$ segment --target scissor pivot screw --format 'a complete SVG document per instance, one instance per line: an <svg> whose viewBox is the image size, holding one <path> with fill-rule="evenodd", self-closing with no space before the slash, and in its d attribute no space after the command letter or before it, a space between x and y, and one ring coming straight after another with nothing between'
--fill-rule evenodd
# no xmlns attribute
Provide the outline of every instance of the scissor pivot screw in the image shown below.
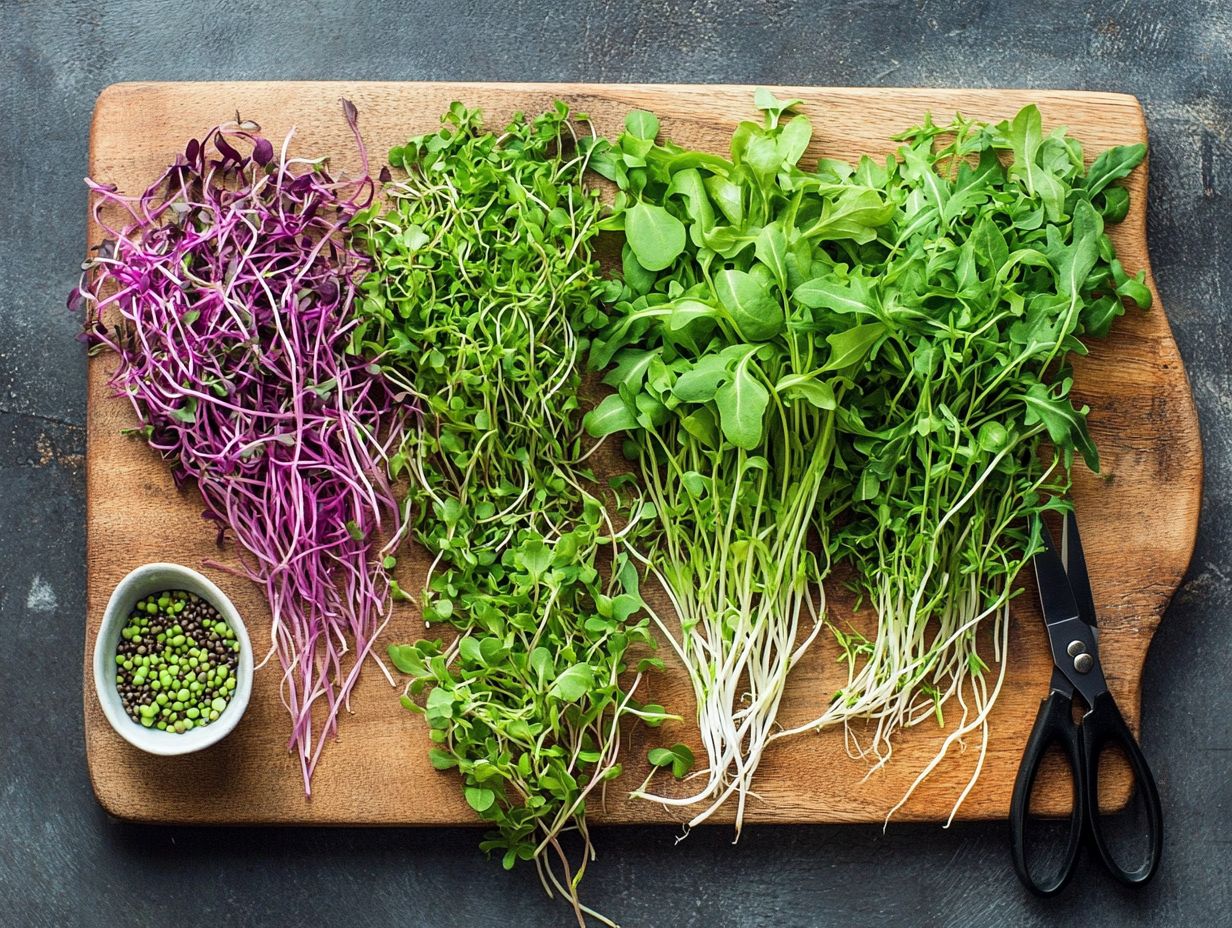
<svg viewBox="0 0 1232 928"><path fill-rule="evenodd" d="M1072 640L1067 647L1067 654L1072 657L1076 657L1085 653L1086 651L1086 644L1080 640Z"/></svg>
<svg viewBox="0 0 1232 928"><path fill-rule="evenodd" d="M1074 667L1077 672L1085 674L1091 670L1095 661L1092 656L1086 653L1080 653L1074 657Z"/></svg>

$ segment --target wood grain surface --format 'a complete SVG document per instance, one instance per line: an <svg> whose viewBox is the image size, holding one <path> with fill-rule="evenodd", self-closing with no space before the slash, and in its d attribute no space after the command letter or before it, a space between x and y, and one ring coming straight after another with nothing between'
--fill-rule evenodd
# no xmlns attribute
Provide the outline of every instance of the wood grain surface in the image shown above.
<svg viewBox="0 0 1232 928"><path fill-rule="evenodd" d="M102 355L88 362L87 595L84 694L86 748L94 791L107 811L120 818L152 822L423 825L475 823L453 773L436 773L428 763L426 726L398 705L398 692L370 669L317 769L312 798L305 798L297 762L285 750L290 721L278 698L276 671L258 672L247 715L233 734L207 752L173 759L145 755L123 741L107 726L94 692L89 660L106 600L124 573L149 560L169 560L200 568L204 559L232 560L234 552L217 550L195 494L176 492L165 465L143 445L119 434L134 422L128 403L112 398L106 382L114 359ZM1129 311L1106 340L1077 362L1075 396L1091 406L1090 427L1102 453L1102 475L1075 468L1075 489L1101 630L1101 654L1112 692L1135 731L1138 725L1141 672L1152 635L1189 562L1196 537L1203 463L1197 421L1184 369L1157 293L1150 312ZM493 126L517 111L538 112L558 97L591 116L600 134L616 134L628 109L639 106L660 114L664 133L681 144L722 152L739 120L754 117L751 86L336 83L114 84L99 96L91 135L90 176L137 193L194 137L238 112L260 123L275 143L294 127L293 153L331 156L335 166L356 171L359 162L338 102L342 96L355 101L375 168L387 148L437 126L440 113L455 99L481 108ZM1031 101L1039 105L1047 129L1063 123L1085 144L1088 160L1104 148L1146 139L1142 110L1133 96L1062 91L776 88L780 96L801 97L817 131L808 155L846 158L893 151L891 135L919 121L925 111L999 121ZM766 753L751 822L880 822L943 741L946 732L926 724L899 738L891 764L870 776L868 762L847 756L841 730L786 739ZM1033 595L1014 600L1007 680L995 709L983 775L959 812L960 819L1005 816L1014 776L1052 665ZM625 799L627 788L642 781L646 747L679 739L698 745L692 723L633 733L625 750L625 771L590 817L608 823L679 821L683 813ZM834 645L822 637L794 674L780 718L787 722L812 717L838 683ZM900 820L944 820L973 769L978 744L952 754L897 815ZM1146 165L1128 179L1132 207L1125 222L1109 229L1127 270L1145 269L1153 293L1145 230ZM268 642L269 612L256 588L221 571L205 569L243 613L259 654ZM649 683L648 695L690 719L693 705L680 669L670 666ZM410 641L424 633L416 606L399 605L385 635L388 641ZM417 590L428 562L418 548L398 568L403 587ZM1129 779L1119 770L1113 778L1112 802L1126 801ZM833 584L832 608L845 620L849 605ZM1060 787L1052 811L1064 810L1069 789ZM91 224L88 243L97 244L101 232Z"/></svg>

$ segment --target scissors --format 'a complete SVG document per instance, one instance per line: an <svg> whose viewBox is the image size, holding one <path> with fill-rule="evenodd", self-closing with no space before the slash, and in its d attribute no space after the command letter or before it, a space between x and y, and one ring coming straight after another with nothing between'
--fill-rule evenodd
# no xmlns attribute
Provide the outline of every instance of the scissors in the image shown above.
<svg viewBox="0 0 1232 928"><path fill-rule="evenodd" d="M1046 526L1041 523L1045 548L1034 557L1035 575L1054 665L1048 695L1042 702L1017 775L1010 807L1011 848L1015 870L1026 888L1045 898L1061 891L1074 874L1080 845L1085 837L1113 877L1125 884L1136 885L1149 881L1157 869L1162 847L1162 814L1157 787L1146 760L1110 694L1100 662L1096 616L1084 555L1073 511L1064 516L1063 553L1058 551ZM1046 753L1053 745L1061 747L1072 773L1072 805L1067 842L1060 871L1044 879L1036 879L1028 866L1024 834L1034 782ZM1110 746L1119 746L1130 764L1137 790L1145 802L1148 851L1147 859L1134 870L1118 864L1106 842L1100 810L1098 773L1101 753ZM1076 693L1087 707L1079 723L1072 720Z"/></svg>

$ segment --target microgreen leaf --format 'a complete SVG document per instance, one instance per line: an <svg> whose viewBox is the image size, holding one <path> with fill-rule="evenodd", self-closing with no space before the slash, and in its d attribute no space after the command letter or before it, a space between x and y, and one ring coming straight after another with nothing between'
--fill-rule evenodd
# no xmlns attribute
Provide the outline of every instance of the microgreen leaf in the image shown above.
<svg viewBox="0 0 1232 928"><path fill-rule="evenodd" d="M439 770L445 770L452 769L458 766L457 758L450 754L438 748L433 747L429 749L428 754L430 762L434 769Z"/></svg>
<svg viewBox="0 0 1232 928"><path fill-rule="evenodd" d="M592 785L619 776L616 750L636 704L617 681L625 668L654 648L637 590L637 570L612 553L600 488L586 463L580 352L588 343L594 356L618 361L607 382L618 389L585 416L585 428L599 435L651 425L667 410L649 391L652 382L666 392L669 373L658 352L630 346L636 331L593 338L606 319L599 297L649 293L657 278L653 260L683 246L683 226L650 210L613 218L612 228L638 231L621 251L621 276L605 283L595 252L604 207L584 179L588 165L623 185L654 148L659 121L649 113L632 114L621 146L593 139L562 104L536 117L517 116L499 134L485 130L477 112L457 103L443 116L441 129L391 149L381 203L358 212L351 225L372 267L364 277L353 352L376 359L409 396L423 397L422 429L407 430L390 459L390 476L406 478L414 536L434 557L421 604L425 621L454 626L455 644L391 648L395 667L413 676L403 703L427 719L434 768L454 771L467 802L492 827L480 845L508 868L527 860L557 878L559 834L573 830L584 836L564 891L577 906L577 881L591 852L583 821Z"/></svg>
<svg viewBox="0 0 1232 928"><path fill-rule="evenodd" d="M394 665L400 672L414 676L419 676L423 671L423 665L417 650L412 645L403 645L391 644L388 648L388 653Z"/></svg>
<svg viewBox="0 0 1232 928"><path fill-rule="evenodd" d="M496 801L496 795L491 789L476 787L467 787L464 792L466 801L476 812L483 813L488 811Z"/></svg>
<svg viewBox="0 0 1232 928"><path fill-rule="evenodd" d="M551 687L550 694L558 699L568 702L575 702L583 697L594 684L594 676L592 668L587 664L582 663L569 666L557 676Z"/></svg>
<svg viewBox="0 0 1232 928"><path fill-rule="evenodd" d="M695 762L694 754L687 745L678 742L670 748L653 748L648 753L648 759L651 765L657 767L669 767L673 775L679 779L685 777Z"/></svg>

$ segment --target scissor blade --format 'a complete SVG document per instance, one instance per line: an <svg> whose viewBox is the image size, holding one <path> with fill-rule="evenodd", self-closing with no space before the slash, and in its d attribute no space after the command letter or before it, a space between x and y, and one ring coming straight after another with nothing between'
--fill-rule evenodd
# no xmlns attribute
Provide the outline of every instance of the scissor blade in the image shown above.
<svg viewBox="0 0 1232 928"><path fill-rule="evenodd" d="M1091 587L1081 540L1074 511L1071 509L1065 516L1063 540L1064 554L1064 562L1072 594L1078 606L1080 618L1089 625L1096 628L1097 622Z"/></svg>
<svg viewBox="0 0 1232 928"><path fill-rule="evenodd" d="M1043 617L1046 624L1050 625L1080 617L1080 609L1074 595L1064 563L1056 548L1047 526L1040 523L1045 549L1034 556L1034 566Z"/></svg>
<svg viewBox="0 0 1232 928"><path fill-rule="evenodd" d="M1034 556L1034 566L1043 614L1054 665L1053 691L1065 693L1066 689L1059 679L1062 675L1090 707L1107 688L1098 653L1098 628L1086 620L1076 599L1071 577L1046 525L1041 522L1040 527L1045 549ZM1072 572L1076 567L1085 587L1085 565L1076 531L1076 523L1067 518L1066 530L1073 529L1074 544L1069 552Z"/></svg>

